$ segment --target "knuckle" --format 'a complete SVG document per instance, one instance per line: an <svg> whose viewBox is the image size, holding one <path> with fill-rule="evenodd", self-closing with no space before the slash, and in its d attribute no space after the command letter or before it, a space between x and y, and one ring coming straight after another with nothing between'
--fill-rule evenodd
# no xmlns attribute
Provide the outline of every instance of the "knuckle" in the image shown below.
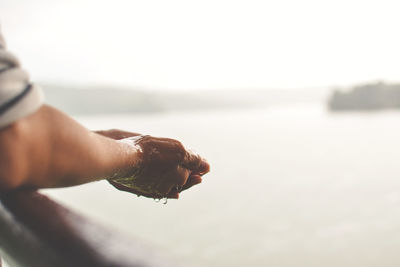
<svg viewBox="0 0 400 267"><path fill-rule="evenodd" d="M184 159L186 155L186 150L181 142L177 141L176 140L175 147L176 155L178 160L180 161L184 160Z"/></svg>

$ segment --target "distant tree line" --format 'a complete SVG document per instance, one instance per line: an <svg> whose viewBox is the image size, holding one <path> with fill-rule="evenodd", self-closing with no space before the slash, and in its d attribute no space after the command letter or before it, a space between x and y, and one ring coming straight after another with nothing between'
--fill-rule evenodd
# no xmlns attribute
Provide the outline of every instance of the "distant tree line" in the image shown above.
<svg viewBox="0 0 400 267"><path fill-rule="evenodd" d="M400 84L389 84L382 82L373 83L356 86L347 91L343 91L338 89L335 89L329 99L328 104L329 108L334 111L359 110L368 110L391 109L400 109Z"/></svg>

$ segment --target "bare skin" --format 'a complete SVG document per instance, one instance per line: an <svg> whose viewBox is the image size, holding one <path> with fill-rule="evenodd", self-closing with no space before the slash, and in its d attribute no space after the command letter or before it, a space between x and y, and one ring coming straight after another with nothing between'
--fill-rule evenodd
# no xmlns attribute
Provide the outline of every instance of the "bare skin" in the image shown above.
<svg viewBox="0 0 400 267"><path fill-rule="evenodd" d="M157 198L167 197L170 198L178 198L180 192L187 189L196 184L201 183L203 175L209 171L209 164L199 156L187 151L179 141L167 138L157 138L149 136L143 136L139 134L115 129L106 131L96 131L96 133L118 140L131 141L136 140L136 144L141 148L141 155L140 174L136 175L135 188L128 187L118 182L118 178L114 178L107 180L117 189L148 197ZM171 183L169 179L164 179L167 177L174 177L175 184ZM130 137L141 137L136 139L131 140ZM152 153L155 149L158 153ZM129 173L124 176L130 176Z"/></svg>
<svg viewBox="0 0 400 267"><path fill-rule="evenodd" d="M117 130L91 132L63 113L49 106L44 105L35 113L14 123L10 126L0 130L0 191L7 191L22 187L39 188L44 188L72 186L103 179L107 179L117 189L154 198L166 197L171 198L178 198L181 191L201 182L201 176L209 171L209 164L198 155L193 154L185 149L179 141L173 139L144 136L137 138L131 138L140 134ZM129 188L116 182L120 178L130 177L135 174L135 189Z"/></svg>

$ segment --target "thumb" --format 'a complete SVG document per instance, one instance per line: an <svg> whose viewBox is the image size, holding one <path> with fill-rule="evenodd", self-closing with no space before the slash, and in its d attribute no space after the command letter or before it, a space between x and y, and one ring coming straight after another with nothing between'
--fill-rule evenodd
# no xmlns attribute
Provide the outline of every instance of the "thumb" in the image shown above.
<svg viewBox="0 0 400 267"><path fill-rule="evenodd" d="M186 153L184 159L181 164L183 167L189 170L194 174L203 175L209 172L210 170L210 166L208 162L199 155L194 153L191 151L186 151Z"/></svg>

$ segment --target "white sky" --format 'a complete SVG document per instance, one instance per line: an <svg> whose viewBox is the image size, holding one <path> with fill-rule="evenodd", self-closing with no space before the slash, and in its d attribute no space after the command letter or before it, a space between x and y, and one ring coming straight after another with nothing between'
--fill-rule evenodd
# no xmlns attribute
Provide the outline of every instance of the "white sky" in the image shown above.
<svg viewBox="0 0 400 267"><path fill-rule="evenodd" d="M182 89L203 88L296 88L346 85L380 79L395 81L400 81L400 39L399 35L400 17L400 1L336 0L332 1L316 0L237 1L231 0L162 0L158 1L146 0L134 1L68 0L0 0L0 18L4 34L8 42L9 49L16 53L35 80L56 82L110 84Z"/></svg>

